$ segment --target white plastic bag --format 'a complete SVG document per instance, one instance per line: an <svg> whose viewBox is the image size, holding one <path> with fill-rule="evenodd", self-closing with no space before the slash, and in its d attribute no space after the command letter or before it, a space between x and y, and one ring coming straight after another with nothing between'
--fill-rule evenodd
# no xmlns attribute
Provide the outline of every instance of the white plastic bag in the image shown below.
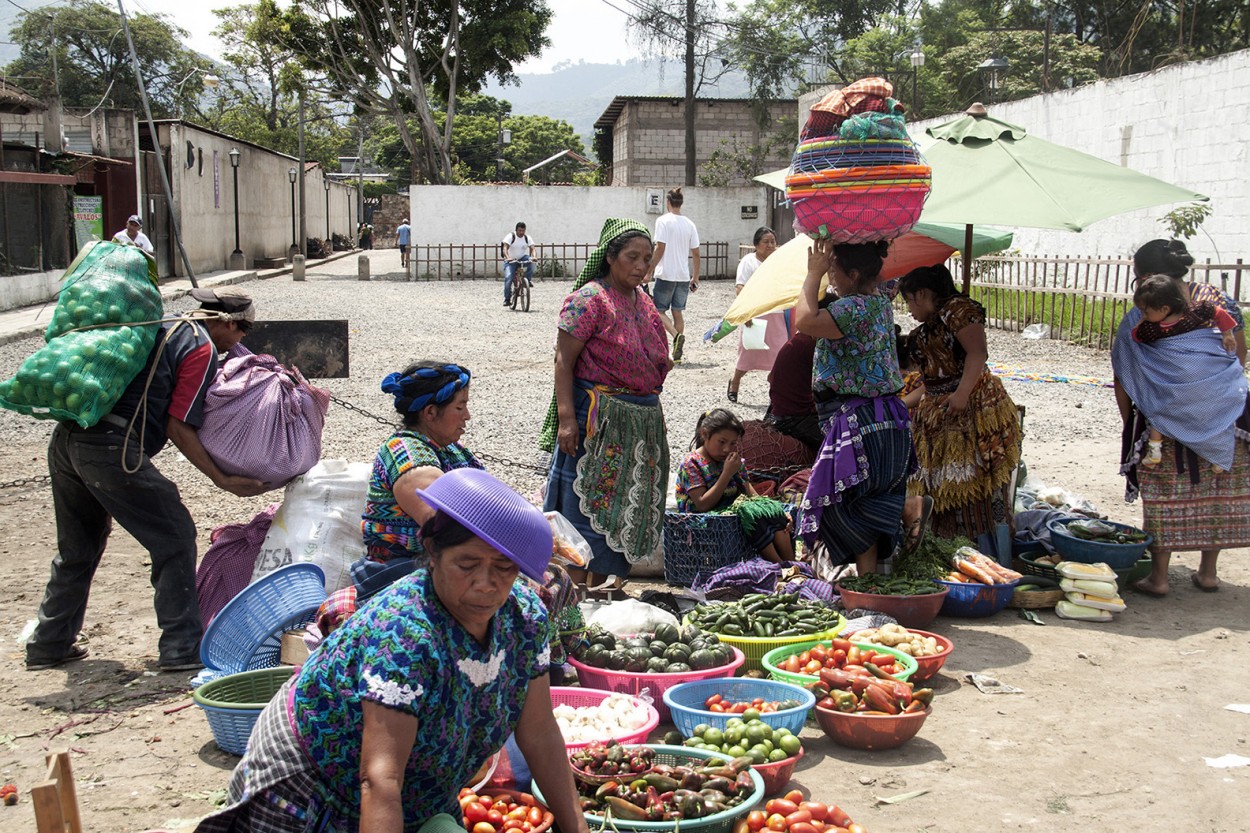
<svg viewBox="0 0 1250 833"><path fill-rule="evenodd" d="M287 485L282 506L277 512L257 558L252 582L278 568L294 562L312 562L325 573L327 594L353 584L349 571L350 565L366 553L360 526L371 469L369 463L330 459L322 461Z"/></svg>
<svg viewBox="0 0 1250 833"><path fill-rule="evenodd" d="M743 327L740 331L742 335L742 345L745 350L766 350L768 346L766 342L766 336L769 320L765 318L754 318L750 327Z"/></svg>
<svg viewBox="0 0 1250 833"><path fill-rule="evenodd" d="M564 516L557 512L552 511L544 513L552 529L554 540L553 559L558 558L575 567L584 568L592 557L591 547L584 537Z"/></svg>
<svg viewBox="0 0 1250 833"><path fill-rule="evenodd" d="M614 634L620 636L654 632L659 625L666 624L679 626L679 620L669 612L635 599L629 599L599 607L591 613L587 620L588 625L597 624Z"/></svg>
<svg viewBox="0 0 1250 833"><path fill-rule="evenodd" d="M1028 340L1038 340L1049 339L1051 336L1051 329L1049 325L1044 323L1035 323L1025 327L1022 332L1022 338Z"/></svg>

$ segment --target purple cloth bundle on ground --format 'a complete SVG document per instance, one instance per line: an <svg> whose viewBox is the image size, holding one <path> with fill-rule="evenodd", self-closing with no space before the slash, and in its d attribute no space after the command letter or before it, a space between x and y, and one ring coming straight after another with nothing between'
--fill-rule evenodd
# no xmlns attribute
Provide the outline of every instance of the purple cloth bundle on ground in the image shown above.
<svg viewBox="0 0 1250 833"><path fill-rule="evenodd" d="M223 525L214 529L211 535L211 544L196 573L196 588L202 624L206 628L223 607L250 583L255 563L274 516L281 504L273 503L247 523Z"/></svg>
<svg viewBox="0 0 1250 833"><path fill-rule="evenodd" d="M276 486L282 485L316 465L320 458L322 433L330 398L330 392L310 385L296 369L287 370L273 356L252 354L239 346L232 351L205 398L204 422L198 432L201 443L220 468L229 474L251 477Z"/></svg>
<svg viewBox="0 0 1250 833"><path fill-rule="evenodd" d="M705 593L708 598L720 600L740 598L750 593L797 592L801 599L834 603L839 597L831 584L816 578L809 565L798 562L787 562L777 564L756 557L718 569L705 579L701 575L691 589ZM793 570L797 575L777 586L785 570Z"/></svg>

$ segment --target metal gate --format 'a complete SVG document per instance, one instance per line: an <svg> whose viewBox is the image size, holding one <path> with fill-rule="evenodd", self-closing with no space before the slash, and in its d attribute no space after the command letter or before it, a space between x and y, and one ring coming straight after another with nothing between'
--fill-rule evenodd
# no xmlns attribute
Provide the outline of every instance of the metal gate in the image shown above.
<svg viewBox="0 0 1250 833"><path fill-rule="evenodd" d="M158 277L171 277L174 273L174 263L175 247L171 232L168 204L163 192L160 171L156 166L161 162L155 151L141 151L142 165L142 184L141 211L143 215L144 230L155 248Z"/></svg>

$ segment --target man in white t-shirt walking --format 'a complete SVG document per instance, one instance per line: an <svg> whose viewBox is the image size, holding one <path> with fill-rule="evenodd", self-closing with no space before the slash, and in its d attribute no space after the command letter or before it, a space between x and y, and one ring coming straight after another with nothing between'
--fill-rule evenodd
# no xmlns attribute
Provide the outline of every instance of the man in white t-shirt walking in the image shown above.
<svg viewBox="0 0 1250 833"><path fill-rule="evenodd" d="M505 261L504 272L504 306L510 306L513 276L519 265L524 264L526 284L532 286L535 244L526 232L526 223L517 222L514 231L501 240L501 255Z"/></svg>
<svg viewBox="0 0 1250 833"><path fill-rule="evenodd" d="M666 329L673 338L672 358L675 363L681 361L684 347L684 311L689 293L697 290L700 272L700 241L695 223L681 213L684 197L679 186L666 193L667 212L658 219L655 226L652 272L655 281L652 291L655 307L660 313ZM671 308L672 322L667 316ZM688 263L692 258L693 266Z"/></svg>
<svg viewBox="0 0 1250 833"><path fill-rule="evenodd" d="M149 255L154 255L154 248L148 237L142 231L142 222L139 215L132 215L128 218L126 227L114 235L112 242L124 245L136 246Z"/></svg>

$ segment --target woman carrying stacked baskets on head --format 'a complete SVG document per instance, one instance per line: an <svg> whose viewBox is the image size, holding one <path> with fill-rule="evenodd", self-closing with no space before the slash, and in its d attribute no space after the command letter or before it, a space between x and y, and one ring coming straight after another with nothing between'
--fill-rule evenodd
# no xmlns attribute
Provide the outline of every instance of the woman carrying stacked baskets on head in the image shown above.
<svg viewBox="0 0 1250 833"><path fill-rule="evenodd" d="M911 362L920 372L924 393L913 409L913 433L919 470L911 482L911 494L931 497L933 504L932 529L941 538L988 536L978 544L985 552L997 552L995 529L1000 524L1011 525L1014 511L1008 489L1021 457L1021 427L1018 410L999 379L988 371L984 307L956 290L953 277L944 264L914 269L899 281L899 290L918 324L905 339Z"/></svg>
<svg viewBox="0 0 1250 833"><path fill-rule="evenodd" d="M564 742L549 703L547 617L535 593L517 579L520 574L539 582L553 550L552 530L542 513L500 481L478 469L459 469L443 475L418 493L433 514L420 528L429 564L380 591L316 650L262 712L229 785L229 806L200 822L196 833L332 833L379 832L464 833L457 793L512 733L528 761L566 761ZM561 831L588 833L568 766L534 767L534 774Z"/></svg>
<svg viewBox="0 0 1250 833"><path fill-rule="evenodd" d="M554 453L543 509L562 513L588 541L593 553L582 579L591 591L611 598L624 596L622 587L631 565L661 550L669 460L669 451L659 395L672 364L664 325L649 296L640 288L652 261L651 239L645 226L630 220L610 219L604 223L598 246L591 254L559 316L555 365L555 391L539 446Z"/></svg>
<svg viewBox="0 0 1250 833"><path fill-rule="evenodd" d="M1181 241L1153 239L1134 253L1134 277L1165 276L1179 285L1180 297L1194 306L1205 303L1223 307L1234 320L1235 353L1225 351L1218 331L1206 326L1145 343L1135 337L1134 328L1143 321L1143 311L1132 307L1120 322L1112 352L1116 399L1124 425L1121 472L1127 476L1127 499L1132 500L1141 492L1144 528L1153 538L1151 575L1132 585L1139 593L1162 597L1169 592L1168 568L1173 551L1200 551L1200 564L1189 579L1197 589L1212 593L1220 588L1216 565L1221 550L1250 547L1250 405L1244 368L1246 354L1244 320L1236 301L1213 286L1184 280L1194 260ZM1142 465L1151 427L1162 435L1159 464Z"/></svg>
<svg viewBox="0 0 1250 833"><path fill-rule="evenodd" d="M914 545L923 535L928 504L907 500L907 479L915 469L909 414L898 395L903 385L896 353L892 304L878 284L889 242L914 228L931 185L931 172L907 134L902 104L892 98L893 86L883 78L865 78L827 95L812 108L787 174L786 191L795 208L796 229L818 238L810 251L808 271L796 308L796 329L817 338L811 385L824 437L802 505L799 533L810 546L819 536L828 562L817 573L829 576L828 568L854 563L861 574L875 572L879 560L889 558L904 537L903 520L908 520L907 542ZM827 273L838 298L826 304L820 293L821 281Z"/></svg>

